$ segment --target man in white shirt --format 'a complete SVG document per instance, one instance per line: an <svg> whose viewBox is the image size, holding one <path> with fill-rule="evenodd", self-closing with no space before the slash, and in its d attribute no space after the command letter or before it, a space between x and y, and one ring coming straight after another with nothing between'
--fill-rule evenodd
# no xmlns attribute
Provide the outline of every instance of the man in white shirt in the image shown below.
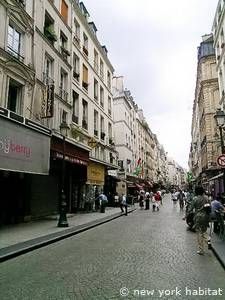
<svg viewBox="0 0 225 300"><path fill-rule="evenodd" d="M128 207L126 197L124 194L122 194L120 206L121 210L121 212L124 212L123 208L125 208L125 215L127 216L128 215L127 210L127 205Z"/></svg>

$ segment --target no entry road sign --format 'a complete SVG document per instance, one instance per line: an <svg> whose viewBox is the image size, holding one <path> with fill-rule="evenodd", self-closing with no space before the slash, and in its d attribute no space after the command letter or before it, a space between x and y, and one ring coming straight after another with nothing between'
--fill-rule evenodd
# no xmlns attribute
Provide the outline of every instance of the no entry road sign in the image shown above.
<svg viewBox="0 0 225 300"><path fill-rule="evenodd" d="M217 159L217 162L219 166L224 167L225 167L225 154L220 155Z"/></svg>

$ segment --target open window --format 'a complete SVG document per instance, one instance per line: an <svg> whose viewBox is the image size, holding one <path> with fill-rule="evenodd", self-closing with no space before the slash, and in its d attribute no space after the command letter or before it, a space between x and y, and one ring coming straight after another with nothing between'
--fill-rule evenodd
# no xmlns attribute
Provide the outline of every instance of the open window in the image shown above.
<svg viewBox="0 0 225 300"><path fill-rule="evenodd" d="M22 99L23 85L11 78L9 78L8 92L7 103L7 108L12 111L19 114L21 113L21 105Z"/></svg>
<svg viewBox="0 0 225 300"><path fill-rule="evenodd" d="M45 15L44 30L44 34L49 41L50 43L54 45L54 42L58 41L57 40L57 36L54 29L54 21L52 17L47 13L47 11L46 10Z"/></svg>

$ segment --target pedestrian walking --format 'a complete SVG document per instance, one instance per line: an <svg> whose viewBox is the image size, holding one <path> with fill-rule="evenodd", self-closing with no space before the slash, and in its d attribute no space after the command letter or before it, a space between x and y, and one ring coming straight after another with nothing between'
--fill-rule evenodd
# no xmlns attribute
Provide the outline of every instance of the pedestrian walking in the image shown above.
<svg viewBox="0 0 225 300"><path fill-rule="evenodd" d="M142 191L140 192L139 201L139 205L142 210L144 206L144 191Z"/></svg>
<svg viewBox="0 0 225 300"><path fill-rule="evenodd" d="M117 191L114 196L114 198L115 206L118 207L119 203L119 197Z"/></svg>
<svg viewBox="0 0 225 300"><path fill-rule="evenodd" d="M184 192L181 190L179 190L179 193L177 197L177 201L178 199L179 201L180 210L183 210L184 206L185 196Z"/></svg>
<svg viewBox="0 0 225 300"><path fill-rule="evenodd" d="M148 192L146 192L145 197L145 210L149 210L150 198L150 193Z"/></svg>
<svg viewBox="0 0 225 300"><path fill-rule="evenodd" d="M209 208L211 207L208 199L209 198L204 195L204 190L201 186L197 186L195 189L195 196L193 199L192 205L192 209L195 209L194 220L194 227L197 232L197 239L198 249L197 253L200 255L204 255L205 245L208 242L207 229L209 223L210 217Z"/></svg>
<svg viewBox="0 0 225 300"><path fill-rule="evenodd" d="M122 193L120 205L121 211L123 214L124 210L125 207L125 214L127 217L128 213L127 211L128 207L127 200L125 195L123 194Z"/></svg>
<svg viewBox="0 0 225 300"><path fill-rule="evenodd" d="M225 208L219 200L215 199L211 202L211 212L210 216L214 226L213 227L213 231L216 233L220 233L222 236L224 233L224 216Z"/></svg>
<svg viewBox="0 0 225 300"><path fill-rule="evenodd" d="M161 196L159 192L157 192L154 194L155 204L157 211L159 211L159 207L161 202Z"/></svg>
<svg viewBox="0 0 225 300"><path fill-rule="evenodd" d="M108 202L107 196L103 193L103 190L99 196L100 206L100 211L101 213L105 213L105 208Z"/></svg>

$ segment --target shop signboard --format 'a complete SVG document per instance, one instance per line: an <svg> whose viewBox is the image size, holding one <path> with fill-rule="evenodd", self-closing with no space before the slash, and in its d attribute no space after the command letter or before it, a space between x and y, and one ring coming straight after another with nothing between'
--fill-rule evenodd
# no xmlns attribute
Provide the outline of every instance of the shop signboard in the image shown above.
<svg viewBox="0 0 225 300"><path fill-rule="evenodd" d="M49 171L50 142L50 135L42 133L42 126L38 127L38 124L31 121L26 123L30 124L30 127L25 125L18 122L15 122L8 118L0 117L0 170L4 170L28 173L41 174L47 175ZM21 117L25 121L29 121ZM29 128L33 125L33 129Z"/></svg>
<svg viewBox="0 0 225 300"><path fill-rule="evenodd" d="M104 185L105 172L105 168L104 165L99 164L94 162L89 162L87 170L87 182L88 184L99 185Z"/></svg>

